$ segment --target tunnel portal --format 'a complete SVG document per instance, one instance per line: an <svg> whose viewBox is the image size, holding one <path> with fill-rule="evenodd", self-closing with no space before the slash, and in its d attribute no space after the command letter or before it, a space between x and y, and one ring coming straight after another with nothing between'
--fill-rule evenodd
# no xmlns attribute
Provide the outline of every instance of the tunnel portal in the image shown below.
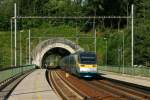
<svg viewBox="0 0 150 100"><path fill-rule="evenodd" d="M58 63L58 61L52 61L52 58L56 60L57 58L58 60L61 59L63 57L76 52L77 51L84 51L82 47L81 49L81 47L70 40L62 38L54 38L46 40L45 40L39 43L36 47L32 52L32 64L36 64L34 65L41 67L46 65L46 63L48 67L49 66L53 65L52 62ZM57 65L56 63L55 65Z"/></svg>

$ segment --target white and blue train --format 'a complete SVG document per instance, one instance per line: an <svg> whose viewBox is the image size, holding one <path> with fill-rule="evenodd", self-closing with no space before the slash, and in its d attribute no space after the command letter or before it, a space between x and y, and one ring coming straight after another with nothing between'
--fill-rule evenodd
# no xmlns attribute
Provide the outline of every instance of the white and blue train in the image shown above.
<svg viewBox="0 0 150 100"><path fill-rule="evenodd" d="M76 75L80 77L89 78L91 78L97 75L97 63L96 54L93 52L76 52L78 53L70 54L70 55L63 58L62 59L59 64L60 67L64 70L72 74Z"/></svg>

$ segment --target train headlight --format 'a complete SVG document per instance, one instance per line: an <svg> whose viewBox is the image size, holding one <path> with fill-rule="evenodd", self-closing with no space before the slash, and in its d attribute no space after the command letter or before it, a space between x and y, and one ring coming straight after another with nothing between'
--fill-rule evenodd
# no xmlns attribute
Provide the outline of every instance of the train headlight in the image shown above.
<svg viewBox="0 0 150 100"><path fill-rule="evenodd" d="M82 65L79 66L84 67L85 65L80 64Z"/></svg>

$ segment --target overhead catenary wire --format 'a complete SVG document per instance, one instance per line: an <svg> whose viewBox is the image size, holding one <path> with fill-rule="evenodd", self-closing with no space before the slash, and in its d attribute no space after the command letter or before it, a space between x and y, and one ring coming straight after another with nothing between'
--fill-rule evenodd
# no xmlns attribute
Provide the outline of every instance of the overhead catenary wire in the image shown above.
<svg viewBox="0 0 150 100"><path fill-rule="evenodd" d="M132 18L132 16L16 16L17 19L95 19L93 18L98 19L120 19L120 18L124 19L128 18ZM15 17L12 17L12 19L15 19Z"/></svg>

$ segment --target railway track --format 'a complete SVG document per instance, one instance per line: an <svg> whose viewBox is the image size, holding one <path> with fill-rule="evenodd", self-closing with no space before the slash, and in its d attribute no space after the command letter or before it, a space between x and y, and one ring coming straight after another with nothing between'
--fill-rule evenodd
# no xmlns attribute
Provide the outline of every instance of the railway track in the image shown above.
<svg viewBox="0 0 150 100"><path fill-rule="evenodd" d="M50 71L49 76L49 77L51 80L50 85L51 83L52 88L55 89L55 90L59 96L60 95L63 99L68 100L83 100L84 98L83 94L80 94L75 91L74 91L73 87L69 85L66 81L62 80L61 77L59 77L57 73L54 71Z"/></svg>
<svg viewBox="0 0 150 100"><path fill-rule="evenodd" d="M68 100L79 100L83 99L87 100L130 100L128 99L135 100L150 100L150 97L148 92L142 92L145 90L140 90L136 89L133 87L126 86L122 84L113 82L109 80L105 79L101 79L95 80L96 79L90 80L86 80L75 77L77 76L69 75L69 77L66 77L66 73L63 71L59 70L49 71L49 77L51 81L51 85L53 85L52 87L56 89L57 92L63 99Z"/></svg>
<svg viewBox="0 0 150 100"><path fill-rule="evenodd" d="M132 99L139 100L145 100L145 99L149 100L150 99L150 95L148 93L144 93L141 91L135 90L137 89L132 89L132 87L129 87L131 88L124 86L126 85L119 84L121 85L117 84L116 84L107 80L103 80L95 81L96 80L92 81L89 83L97 87L98 88L103 88L105 90L110 91L110 92L120 96L124 98L130 99L134 100Z"/></svg>

